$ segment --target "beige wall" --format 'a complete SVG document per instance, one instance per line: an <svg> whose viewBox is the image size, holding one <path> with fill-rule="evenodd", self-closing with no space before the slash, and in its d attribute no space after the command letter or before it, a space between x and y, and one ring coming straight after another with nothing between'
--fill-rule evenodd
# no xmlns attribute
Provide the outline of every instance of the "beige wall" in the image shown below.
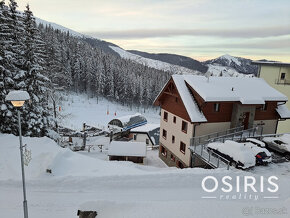
<svg viewBox="0 0 290 218"><path fill-rule="evenodd" d="M201 123L200 125L196 126L196 130L195 137L200 136L206 135L211 133L224 131L230 129L231 122L221 122L217 123Z"/></svg>
<svg viewBox="0 0 290 218"><path fill-rule="evenodd" d="M265 64L265 66L261 66L260 73L260 77L264 79L268 84L288 97L288 101L286 105L290 111L290 101L289 103L290 97L290 85L276 84L277 80L281 79L280 78L281 73L286 73L286 80L290 81L290 67L267 66L266 66ZM290 132L290 120L285 120L287 121L280 121L278 125L278 128L277 133L283 133Z"/></svg>
<svg viewBox="0 0 290 218"><path fill-rule="evenodd" d="M146 143L146 139L148 139L149 140L149 144L147 145L152 146L154 145L152 144L147 134L143 134L133 133L133 141L138 142L142 142ZM134 135L136 135L136 140L134 140Z"/></svg>
<svg viewBox="0 0 290 218"><path fill-rule="evenodd" d="M275 120L260 120L258 121L254 121L254 125L258 125L259 124L264 123L263 128L263 134L275 134L276 130L277 122L279 121Z"/></svg>
<svg viewBox="0 0 290 218"><path fill-rule="evenodd" d="M161 109L161 113L160 134L160 143L161 143L166 147L173 153L183 162L188 166L190 166L190 161L191 157L190 150L188 149L190 145L190 140L193 134L193 126L190 122L186 121L188 123L188 128L187 133L185 133L181 130L182 126L182 120L185 121L181 118L177 116L176 117L176 123L173 123L173 114L167 111L168 115L168 120L167 122L163 120L164 109ZM180 150L180 143L181 141L186 144L185 154L183 154ZM163 131L164 128L167 132L167 137L165 140L162 135ZM176 143L172 144L172 135L176 136L175 137L175 142Z"/></svg>

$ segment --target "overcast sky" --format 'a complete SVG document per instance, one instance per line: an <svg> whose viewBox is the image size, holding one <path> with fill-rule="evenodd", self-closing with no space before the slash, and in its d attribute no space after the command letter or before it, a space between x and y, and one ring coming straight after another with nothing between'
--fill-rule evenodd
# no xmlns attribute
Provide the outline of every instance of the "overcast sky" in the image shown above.
<svg viewBox="0 0 290 218"><path fill-rule="evenodd" d="M290 62L290 0L285 0L17 0L21 11L28 2L34 15L40 18L101 39L115 43L125 49L132 49L156 53L172 53L184 55L200 60L210 59L225 54L240 56L256 59L270 59Z"/></svg>

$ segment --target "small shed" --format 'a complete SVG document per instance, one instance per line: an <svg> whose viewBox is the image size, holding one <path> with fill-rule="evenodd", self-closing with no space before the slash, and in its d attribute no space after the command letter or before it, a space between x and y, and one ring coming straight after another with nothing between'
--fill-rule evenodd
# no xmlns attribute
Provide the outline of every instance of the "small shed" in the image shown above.
<svg viewBox="0 0 290 218"><path fill-rule="evenodd" d="M147 124L147 122L146 118L142 115L138 113L135 113L137 114L124 116L111 120L108 124L108 128L115 128L120 129L121 132L124 132L133 128Z"/></svg>
<svg viewBox="0 0 290 218"><path fill-rule="evenodd" d="M109 146L108 154L110 162L115 160L118 161L131 161L135 163L141 163L143 164L146 157L146 144L142 142L130 142L116 141L112 141Z"/></svg>
<svg viewBox="0 0 290 218"><path fill-rule="evenodd" d="M130 130L130 137L133 141L140 142L144 142L147 144L145 145L154 146L159 145L160 128L160 124L148 124L134 128Z"/></svg>

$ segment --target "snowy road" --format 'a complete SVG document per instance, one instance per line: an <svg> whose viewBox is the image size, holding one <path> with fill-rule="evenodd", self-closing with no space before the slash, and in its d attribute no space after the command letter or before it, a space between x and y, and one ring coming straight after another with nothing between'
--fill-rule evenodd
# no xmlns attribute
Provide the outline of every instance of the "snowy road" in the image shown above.
<svg viewBox="0 0 290 218"><path fill-rule="evenodd" d="M267 208L286 208L289 213L290 209L290 197L289 185L284 183L280 186L281 192L278 199L267 200L263 199L257 201L249 200L202 199L201 197L205 194L201 188L201 181L203 177L209 174L214 175L218 178L229 173L225 172L210 172L206 170L194 170L190 169L177 173L178 172L133 176L115 176L91 178L70 177L54 179L55 178L49 178L42 180L28 182L28 200L30 217L41 217L45 218L56 217L76 217L76 211L79 209L93 209L99 212L98 217L204 217L244 217L243 212L244 208L252 207ZM22 194L21 183L18 181L0 181L0 210L5 217L16 218L21 217L22 213ZM287 214L278 217L288 217Z"/></svg>

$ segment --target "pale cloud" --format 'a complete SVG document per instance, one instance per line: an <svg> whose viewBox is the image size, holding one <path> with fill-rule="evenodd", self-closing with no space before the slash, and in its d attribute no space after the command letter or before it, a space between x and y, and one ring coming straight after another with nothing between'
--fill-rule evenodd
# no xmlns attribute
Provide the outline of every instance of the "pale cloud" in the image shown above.
<svg viewBox="0 0 290 218"><path fill-rule="evenodd" d="M273 26L271 27L261 27L251 28L229 29L225 29L221 28L217 29L144 29L122 30L109 31L91 32L83 32L86 34L97 37L109 39L119 39L124 38L128 39L161 37L184 36L213 36L217 37L240 38L261 38L266 37L279 36L290 35L290 30L289 26Z"/></svg>
<svg viewBox="0 0 290 218"><path fill-rule="evenodd" d="M186 55L200 59L220 55L226 52L235 55L245 55L251 57L265 55L262 57L280 60L288 58L290 62L290 52L288 40L290 33L290 1L283 0L169 0L46 0L17 0L22 11L26 3L30 3L31 8L36 16L48 21L54 22L77 31L92 35L102 39L111 41L126 49L133 49L151 52L168 52Z"/></svg>

